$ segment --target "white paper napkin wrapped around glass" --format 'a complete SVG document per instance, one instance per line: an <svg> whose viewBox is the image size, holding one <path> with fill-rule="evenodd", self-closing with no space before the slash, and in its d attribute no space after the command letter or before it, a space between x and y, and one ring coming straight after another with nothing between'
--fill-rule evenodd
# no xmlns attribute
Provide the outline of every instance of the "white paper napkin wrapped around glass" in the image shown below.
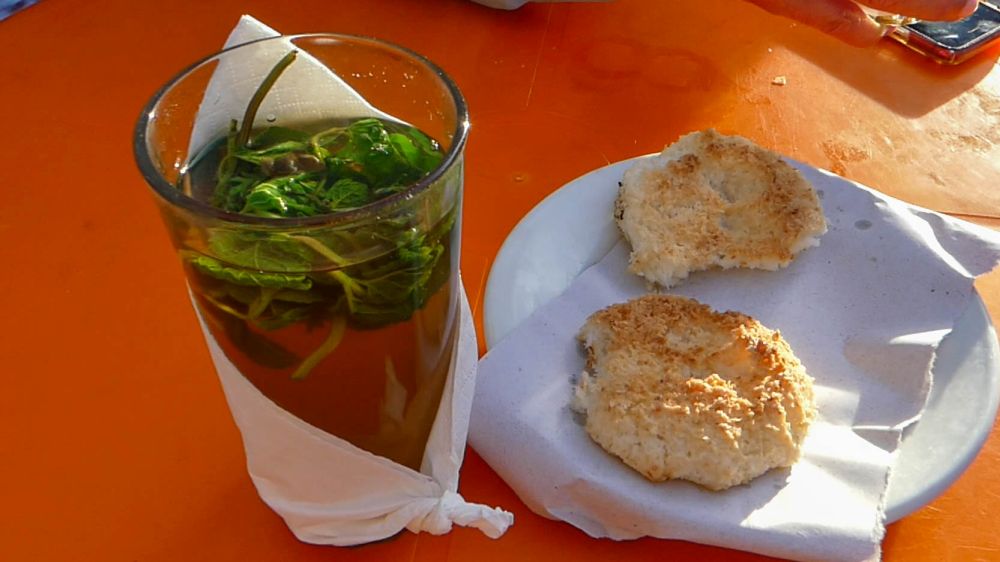
<svg viewBox="0 0 1000 562"><path fill-rule="evenodd" d="M503 534L513 521L512 515L500 509L466 502L457 492L477 369L476 336L467 298L459 283L460 321L457 345L419 472L369 452L305 422L284 410L257 389L226 356L201 318L203 331L230 407L243 439L249 473L262 499L281 516L298 539L315 544L354 545L391 537L404 529L440 534L448 532L454 523L478 528L493 539ZM257 114L256 125L265 125L278 113L284 123L306 123L320 119L376 117L395 120L373 107L342 79L301 51L295 64L287 68L263 102ZM191 136L189 153L193 155L228 129L231 120L241 120L247 101L275 63L295 47L287 41L266 41L220 61L206 89ZM225 48L276 36L280 34L249 16L244 16L226 41Z"/></svg>
<svg viewBox="0 0 1000 562"><path fill-rule="evenodd" d="M716 493L682 481L652 484L591 441L570 407L574 380L584 368L585 356L575 336L587 317L596 310L649 292L645 282L626 271L629 248L622 240L601 260L581 273L562 294L545 304L493 346L481 360L469 442L534 512L572 524L592 536L623 540L647 536L687 540L798 560L878 560L883 533L886 484L904 429L921 417L931 383L930 371L938 345L973 299L973 279L995 267L1000 256L1000 233L909 205L810 166L797 165L820 192L830 228L817 248L805 249L788 268L778 271L727 270L697 273L666 292L692 297L719 310L734 310L752 315L768 327L779 330L814 378L819 415L806 440L802 459L789 470L773 470L743 486ZM617 177L596 172L587 199L607 202L606 222L610 223ZM524 272L511 282L533 284ZM533 222L527 230L545 227ZM590 230L608 227L591 223Z"/></svg>

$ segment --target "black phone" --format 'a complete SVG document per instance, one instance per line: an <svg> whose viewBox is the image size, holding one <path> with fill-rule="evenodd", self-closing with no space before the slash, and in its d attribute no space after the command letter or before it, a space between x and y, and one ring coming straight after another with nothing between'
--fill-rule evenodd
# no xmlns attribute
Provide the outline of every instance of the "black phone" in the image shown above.
<svg viewBox="0 0 1000 562"><path fill-rule="evenodd" d="M944 64L957 64L980 52L1000 40L1000 8L989 2L980 2L973 14L959 21L947 22L917 21L903 25L891 27L887 35L914 50Z"/></svg>

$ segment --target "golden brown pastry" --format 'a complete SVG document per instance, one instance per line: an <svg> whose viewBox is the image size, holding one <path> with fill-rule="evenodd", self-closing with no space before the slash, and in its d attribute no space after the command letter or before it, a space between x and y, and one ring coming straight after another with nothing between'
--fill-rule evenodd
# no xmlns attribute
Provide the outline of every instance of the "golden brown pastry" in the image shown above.
<svg viewBox="0 0 1000 562"><path fill-rule="evenodd" d="M800 456L801 445L815 413L812 380L784 339L752 318L736 312L719 313L694 300L676 296L649 295L593 313L578 334L588 353L587 366L576 387L574 409L586 415L586 431L596 443L650 480L686 479L715 491L744 483L773 468L791 466Z"/></svg>
<svg viewBox="0 0 1000 562"><path fill-rule="evenodd" d="M625 172L616 203L615 219L632 248L628 270L664 287L668 287L687 277L690 272L718 267L727 268L741 267L774 270L788 265L796 253L818 244L818 237L826 231L826 224L816 192L801 174L778 156L741 137L723 136L711 129L686 135L655 157L640 160Z"/></svg>

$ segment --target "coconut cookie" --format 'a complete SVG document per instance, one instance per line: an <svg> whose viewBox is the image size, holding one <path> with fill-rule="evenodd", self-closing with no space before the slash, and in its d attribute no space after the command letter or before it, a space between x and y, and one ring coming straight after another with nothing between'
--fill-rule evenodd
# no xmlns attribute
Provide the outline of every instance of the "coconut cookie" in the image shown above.
<svg viewBox="0 0 1000 562"><path fill-rule="evenodd" d="M618 226L632 247L628 270L664 287L672 286L696 270L739 267L773 270L789 265L796 253L818 244L818 237L826 232L826 223L816 192L800 173L774 153L764 149L741 137L722 135L711 129L686 135L655 157L640 160L625 172L615 207L615 216Z"/></svg>
<svg viewBox="0 0 1000 562"><path fill-rule="evenodd" d="M694 300L676 296L649 295L593 313L578 335L588 354L587 366L575 390L574 408L586 415L586 431L596 443L650 480L685 479L716 491L744 483L775 467L789 467L800 457L801 445L815 413L812 380L781 335L746 315L734 312L719 313Z"/></svg>

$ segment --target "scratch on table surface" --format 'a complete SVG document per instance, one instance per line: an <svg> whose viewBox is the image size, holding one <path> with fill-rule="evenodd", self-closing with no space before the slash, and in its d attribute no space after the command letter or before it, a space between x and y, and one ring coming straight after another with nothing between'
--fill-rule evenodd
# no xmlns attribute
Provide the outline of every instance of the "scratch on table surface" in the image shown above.
<svg viewBox="0 0 1000 562"><path fill-rule="evenodd" d="M974 558L966 558L963 556L959 556L960 559L980 561L995 560L996 556L983 557L981 556L988 554L995 554L1000 553L1000 548L988 546L964 545L956 545L956 553L966 552L971 556L977 556Z"/></svg>
<svg viewBox="0 0 1000 562"><path fill-rule="evenodd" d="M548 34L551 21L552 13L554 6L550 4L547 8L545 26L541 40L539 45L534 64L526 98L525 107L529 106L540 63L544 50Z"/></svg>
<svg viewBox="0 0 1000 562"><path fill-rule="evenodd" d="M759 129L762 136L765 136L769 138L761 139L763 146L776 146L776 137L774 133L774 129L768 126L768 120L763 111L758 115L759 123Z"/></svg>
<svg viewBox="0 0 1000 562"><path fill-rule="evenodd" d="M418 543L420 539L421 535L418 533L413 535L412 545L413 545L408 558L409 562L417 562Z"/></svg>

